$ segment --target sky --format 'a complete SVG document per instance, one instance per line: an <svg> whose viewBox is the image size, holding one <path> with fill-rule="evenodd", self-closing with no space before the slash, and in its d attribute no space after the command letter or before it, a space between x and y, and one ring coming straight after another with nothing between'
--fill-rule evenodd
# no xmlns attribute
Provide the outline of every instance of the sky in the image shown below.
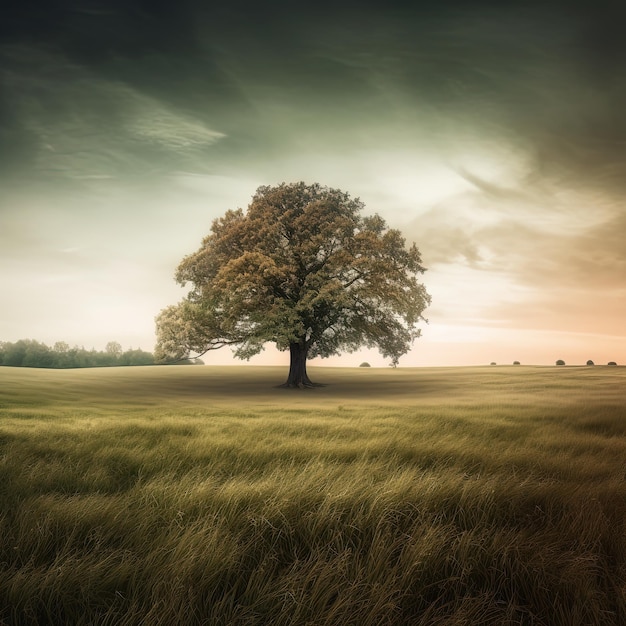
<svg viewBox="0 0 626 626"><path fill-rule="evenodd" d="M178 262L198 248L213 220L227 210L247 206L257 186L304 180L341 189L365 202L364 214L378 213L420 248L427 271L422 278L433 299L421 335L400 366L430 366L522 363L530 364L626 362L626 111L626 5L622 2L393 2L312 3L115 0L28 0L3 11L0 27L0 342L25 338L103 349L108 340L150 351L155 345L154 316L187 293L172 279ZM319 362L330 365L388 365L379 354L367 350ZM288 358L269 346L252 364L286 364ZM236 364L226 347L203 358L207 363Z"/></svg>

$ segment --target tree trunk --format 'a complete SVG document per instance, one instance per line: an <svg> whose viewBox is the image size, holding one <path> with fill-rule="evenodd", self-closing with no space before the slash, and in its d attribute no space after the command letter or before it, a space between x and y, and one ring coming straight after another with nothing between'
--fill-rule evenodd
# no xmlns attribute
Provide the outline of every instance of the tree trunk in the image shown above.
<svg viewBox="0 0 626 626"><path fill-rule="evenodd" d="M287 381L283 386L287 387L298 388L312 387L317 386L308 377L306 369L306 363L308 350L305 341L295 342L290 344L290 368Z"/></svg>

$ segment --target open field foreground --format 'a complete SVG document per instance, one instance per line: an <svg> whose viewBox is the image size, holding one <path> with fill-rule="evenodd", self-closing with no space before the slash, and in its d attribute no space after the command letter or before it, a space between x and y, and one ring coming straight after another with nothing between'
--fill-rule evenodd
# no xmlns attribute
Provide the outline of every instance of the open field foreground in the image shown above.
<svg viewBox="0 0 626 626"><path fill-rule="evenodd" d="M311 378L328 386L305 391L275 388L286 378L286 368L177 366L70 370L0 369L0 624L167 625L523 625L626 625L626 367L505 367L390 369L311 369Z"/></svg>

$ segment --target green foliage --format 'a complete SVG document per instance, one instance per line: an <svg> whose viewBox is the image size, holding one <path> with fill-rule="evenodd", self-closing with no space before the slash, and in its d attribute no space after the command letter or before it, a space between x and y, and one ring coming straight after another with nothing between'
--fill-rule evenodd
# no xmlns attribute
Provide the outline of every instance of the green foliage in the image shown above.
<svg viewBox="0 0 626 626"><path fill-rule="evenodd" d="M556 361L556 365L559 366L563 366L565 365L565 361L560 359Z"/></svg>
<svg viewBox="0 0 626 626"><path fill-rule="evenodd" d="M109 342L104 352L76 347L70 348L66 342L55 342L54 347L50 348L46 344L30 339L22 339L14 343L0 342L0 365L19 367L50 368L56 369L132 365L150 365L154 363L153 355L140 349L131 349L124 351L118 342Z"/></svg>
<svg viewBox="0 0 626 626"><path fill-rule="evenodd" d="M1 364L11 366L21 366L27 356L27 352L31 344L38 344L32 340L20 340L14 343L3 342L2 349L2 356L3 360ZM38 350L36 346L34 350Z"/></svg>
<svg viewBox="0 0 626 626"><path fill-rule="evenodd" d="M117 358L117 364L122 365L133 365L137 366L144 365L150 365L154 363L154 358L152 354L139 349L130 349L124 352L120 352Z"/></svg>
<svg viewBox="0 0 626 626"><path fill-rule="evenodd" d="M622 368L520 368L438 368L317 371L336 383L307 394L279 394L267 384L277 375L273 368L119 368L61 371L0 369L0 457L3 466L0 487L0 623L140 626L144 624L207 624L252 625L346 624L350 626L511 625L517 624L622 626L626 612L626 482L626 371Z"/></svg>
<svg viewBox="0 0 626 626"><path fill-rule="evenodd" d="M123 350L121 344L115 341L111 341L106 344L105 348L105 352L117 358L122 354Z"/></svg>
<svg viewBox="0 0 626 626"><path fill-rule="evenodd" d="M183 285L190 283L192 288L187 298L177 305L164 309L157 318L157 359L165 361L183 358L193 352L201 353L227 345L232 346L237 357L248 358L260 352L266 342L272 341L282 351L297 343L308 357L333 355L345 350L352 351L363 345L377 348L395 364L421 332L417 327L430 298L417 276L424 272L416 244L407 248L399 230L389 229L380 216L361 217L362 202L341 191L312 184L297 183L258 188L245 214L241 209L228 211L213 223L199 250L183 259L176 273L176 280Z"/></svg>

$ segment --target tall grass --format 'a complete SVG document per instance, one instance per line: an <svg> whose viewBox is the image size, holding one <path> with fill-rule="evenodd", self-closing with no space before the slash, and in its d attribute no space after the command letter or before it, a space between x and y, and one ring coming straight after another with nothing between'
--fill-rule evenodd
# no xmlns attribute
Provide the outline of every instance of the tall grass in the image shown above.
<svg viewBox="0 0 626 626"><path fill-rule="evenodd" d="M620 625L626 622L626 372L621 368L517 368L448 368L401 370L317 370L316 377L329 386L304 392L274 388L285 373L272 368L150 368L62 371L0 369L0 624L95 624L354 625L447 624Z"/></svg>

